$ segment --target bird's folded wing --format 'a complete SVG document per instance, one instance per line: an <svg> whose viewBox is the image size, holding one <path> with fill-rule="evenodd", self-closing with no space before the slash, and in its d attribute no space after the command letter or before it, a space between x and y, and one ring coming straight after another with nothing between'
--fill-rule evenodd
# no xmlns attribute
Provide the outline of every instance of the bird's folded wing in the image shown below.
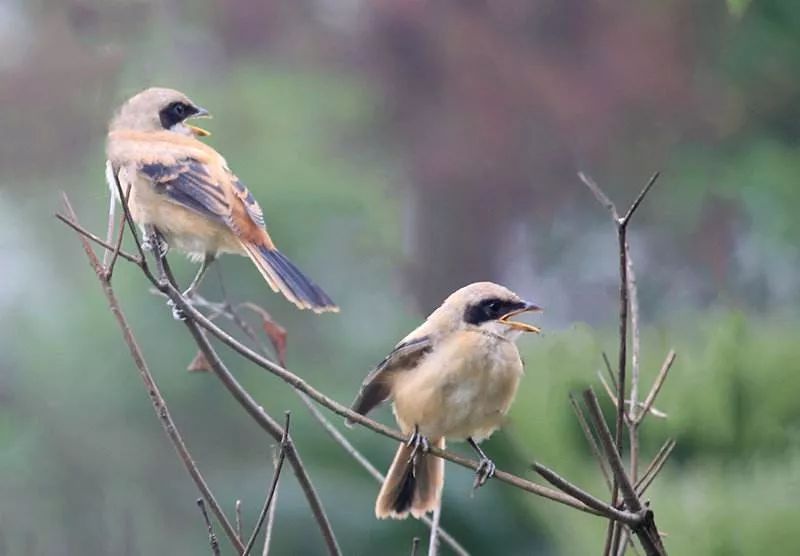
<svg viewBox="0 0 800 556"><path fill-rule="evenodd" d="M387 400L391 392L391 383L394 373L409 370L415 368L424 356L432 350L432 340L428 335L399 343L392 351L365 379L357 397L351 407L353 411L365 415L376 406Z"/></svg>
<svg viewBox="0 0 800 556"><path fill-rule="evenodd" d="M156 192L165 195L172 201L196 212L226 225L230 225L232 209L230 200L220 180L213 177L210 168L197 160L190 158L184 158L171 163L159 162L146 163L139 166L139 172L151 180Z"/></svg>
<svg viewBox="0 0 800 556"><path fill-rule="evenodd" d="M262 210L255 199L240 180L225 167L216 167L210 166L194 158L188 157L169 162L153 162L141 164L137 170L152 181L156 192L165 194L171 201L228 226L241 240L259 245L273 246L266 229Z"/></svg>

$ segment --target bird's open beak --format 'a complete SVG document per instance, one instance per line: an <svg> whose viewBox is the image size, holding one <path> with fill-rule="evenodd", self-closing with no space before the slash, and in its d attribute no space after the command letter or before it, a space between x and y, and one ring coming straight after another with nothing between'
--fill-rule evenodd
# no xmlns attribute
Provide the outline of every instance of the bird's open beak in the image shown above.
<svg viewBox="0 0 800 556"><path fill-rule="evenodd" d="M524 306L509 313L501 317L498 321L512 328L526 332L541 333L541 329L539 327L522 322L509 320L512 317L527 312L542 312L541 308L531 303L525 302Z"/></svg>
<svg viewBox="0 0 800 556"><path fill-rule="evenodd" d="M186 123L183 124L192 132L192 134L198 137L206 137L211 135L210 132L198 126L193 125ZM190 119L201 118L211 118L209 111L201 107L197 107L197 113L193 114Z"/></svg>

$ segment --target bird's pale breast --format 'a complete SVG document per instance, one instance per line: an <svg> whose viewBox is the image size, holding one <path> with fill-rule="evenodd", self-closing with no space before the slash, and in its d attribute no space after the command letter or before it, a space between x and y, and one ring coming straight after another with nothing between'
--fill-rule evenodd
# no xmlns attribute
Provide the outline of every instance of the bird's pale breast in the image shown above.
<svg viewBox="0 0 800 556"><path fill-rule="evenodd" d="M406 433L418 425L422 434L434 438L442 436L457 440L471 437L476 440L486 438L501 425L515 395L523 370L518 351L514 343L494 336L474 331L461 331L442 341L418 367L408 372L408 376L398 376L394 386L394 410L399 423Z"/></svg>

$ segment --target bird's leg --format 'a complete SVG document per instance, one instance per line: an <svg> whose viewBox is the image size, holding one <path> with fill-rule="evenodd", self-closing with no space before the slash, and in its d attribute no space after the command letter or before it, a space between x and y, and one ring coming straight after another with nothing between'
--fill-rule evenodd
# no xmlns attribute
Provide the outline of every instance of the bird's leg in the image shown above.
<svg viewBox="0 0 800 556"><path fill-rule="evenodd" d="M406 443L407 447L412 447L412 451L408 461L410 463L414 461L420 452L424 453L429 451L430 448L430 444L427 438L419 433L419 429L418 425L415 425L414 432L410 435L409 439Z"/></svg>
<svg viewBox="0 0 800 556"><path fill-rule="evenodd" d="M211 264L215 259L214 254L206 253L199 269L189 286L183 293L183 297L190 298L194 297L196 290Z"/></svg>
<svg viewBox="0 0 800 556"><path fill-rule="evenodd" d="M154 226L148 224L143 227L144 231L143 241L141 245L144 250L154 252L156 257L165 257L169 249L169 246L163 236Z"/></svg>
<svg viewBox="0 0 800 556"><path fill-rule="evenodd" d="M149 224L144 226L144 241L142 244L142 248L153 252L156 261L157 277L160 283L165 283L168 281L165 265L165 258L169 248L168 244L158 229ZM167 306L171 308L173 319L183 321L186 319L184 312L174 303L172 299L167 299Z"/></svg>
<svg viewBox="0 0 800 556"><path fill-rule="evenodd" d="M476 489L484 485L488 479L494 476L496 470L496 466L494 463L485 453L474 440L474 439L470 437L466 439L470 445L476 450L480 457L479 465L477 470L473 488Z"/></svg>

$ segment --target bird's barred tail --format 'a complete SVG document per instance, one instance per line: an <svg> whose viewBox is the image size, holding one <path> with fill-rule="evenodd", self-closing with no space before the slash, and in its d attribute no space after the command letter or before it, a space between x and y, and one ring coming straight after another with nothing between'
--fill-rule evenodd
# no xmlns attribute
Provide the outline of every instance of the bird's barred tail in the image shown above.
<svg viewBox="0 0 800 556"><path fill-rule="evenodd" d="M245 249L273 291L280 292L291 302L301 309L309 309L316 313L331 312L338 312L339 308L323 290L307 277L284 255L275 248L251 244L244 244Z"/></svg>
<svg viewBox="0 0 800 556"><path fill-rule="evenodd" d="M376 500L375 511L376 517L380 519L388 518L405 519L409 513L416 518L422 517L425 513L434 511L440 503L444 477L444 460L427 453L418 453L413 462L409 460L414 449L403 442L399 447ZM444 449L445 438L430 441L433 446Z"/></svg>

